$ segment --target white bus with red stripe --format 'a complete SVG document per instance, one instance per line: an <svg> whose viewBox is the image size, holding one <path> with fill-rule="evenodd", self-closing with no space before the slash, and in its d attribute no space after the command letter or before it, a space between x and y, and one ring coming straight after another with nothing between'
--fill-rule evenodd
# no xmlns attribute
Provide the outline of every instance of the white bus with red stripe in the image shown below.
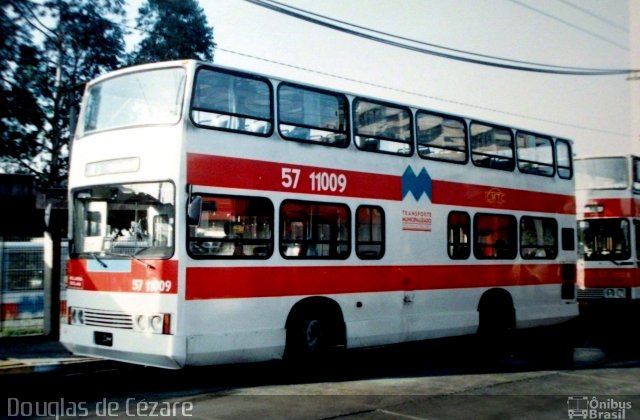
<svg viewBox="0 0 640 420"><path fill-rule="evenodd" d="M579 315L575 298L576 222L571 144L569 140L421 108L193 61L141 65L105 75L87 85L73 150L69 180L72 248L68 270L68 324L61 327L61 341L74 353L169 368L186 366L313 356L334 348L358 348L434 338L560 324Z"/></svg>
<svg viewBox="0 0 640 420"><path fill-rule="evenodd" d="M579 268L577 297L581 303L623 302L640 299L640 157L631 155L603 156L576 160L579 249Z"/></svg>

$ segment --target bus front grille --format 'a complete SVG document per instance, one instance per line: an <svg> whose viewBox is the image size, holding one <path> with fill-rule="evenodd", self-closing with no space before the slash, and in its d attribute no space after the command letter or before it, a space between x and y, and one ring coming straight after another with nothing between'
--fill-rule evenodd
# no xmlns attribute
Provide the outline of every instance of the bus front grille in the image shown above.
<svg viewBox="0 0 640 420"><path fill-rule="evenodd" d="M133 329L133 322L132 315L123 312L98 310L88 309L84 309L84 324L91 326L105 327L127 329Z"/></svg>
<svg viewBox="0 0 640 420"><path fill-rule="evenodd" d="M604 289L602 288L588 288L584 289L578 289L577 292L577 298L580 299L601 299L605 297L604 294Z"/></svg>

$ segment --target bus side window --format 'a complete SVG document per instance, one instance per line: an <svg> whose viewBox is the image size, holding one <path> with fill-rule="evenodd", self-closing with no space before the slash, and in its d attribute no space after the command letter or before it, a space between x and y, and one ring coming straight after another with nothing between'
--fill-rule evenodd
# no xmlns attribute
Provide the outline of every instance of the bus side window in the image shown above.
<svg viewBox="0 0 640 420"><path fill-rule="evenodd" d="M280 215L281 223L280 250L282 257L287 258L334 259L346 259L350 252L350 210L345 204L324 203L293 200L286 200L281 204Z"/></svg>
<svg viewBox="0 0 640 420"><path fill-rule="evenodd" d="M469 241L470 235L470 217L467 212L453 211L448 214L447 231L447 246L449 257L452 259L467 259L470 255L470 245Z"/></svg>
<svg viewBox="0 0 640 420"><path fill-rule="evenodd" d="M634 221L635 229L635 238L636 258L639 265L640 263L640 221L635 220L637 221Z"/></svg>
<svg viewBox="0 0 640 420"><path fill-rule="evenodd" d="M518 167L521 172L530 174L546 176L553 176L555 172L554 161L554 154L553 143L550 137L542 136L535 134L523 132L518 132L516 136L517 148Z"/></svg>
<svg viewBox="0 0 640 420"><path fill-rule="evenodd" d="M487 214L479 213L474 216L474 254L477 259L514 259L517 254L517 221L515 217L510 215Z"/></svg>
<svg viewBox="0 0 640 420"><path fill-rule="evenodd" d="M273 206L270 200L262 197L256 197L213 195L202 194L203 202L199 225L191 227L189 239L189 254L195 258L251 258L264 259L271 256L273 247Z"/></svg>
<svg viewBox="0 0 640 420"><path fill-rule="evenodd" d="M384 212L382 208L378 206L360 206L356 211L356 254L361 259L380 259L384 255L385 247L385 223Z"/></svg>
<svg viewBox="0 0 640 420"><path fill-rule="evenodd" d="M411 156L413 152L413 128L412 115L409 108L360 98L355 98L353 105L355 140L356 145L359 150L405 156Z"/></svg>
<svg viewBox="0 0 640 420"><path fill-rule="evenodd" d="M340 147L346 147L349 142L348 101L345 95L332 92L283 83L278 86L278 115L279 119L278 130L283 139Z"/></svg>
<svg viewBox="0 0 640 420"><path fill-rule="evenodd" d="M421 158L446 161L456 163L464 163L468 162L467 132L464 120L459 118L419 110L416 115L417 140L418 154Z"/></svg>
<svg viewBox="0 0 640 420"><path fill-rule="evenodd" d="M555 219L550 218L523 216L520 222L520 251L523 259L556 259L558 252L557 223Z"/></svg>
<svg viewBox="0 0 640 420"><path fill-rule="evenodd" d="M568 251L572 251L576 249L575 237L576 233L574 228L562 228L561 230L562 250Z"/></svg>
<svg viewBox="0 0 640 420"><path fill-rule="evenodd" d="M570 179L573 177L572 154L571 145L568 141L560 139L556 139L556 159L557 173L560 178L565 179Z"/></svg>
<svg viewBox="0 0 640 420"><path fill-rule="evenodd" d="M272 88L267 79L225 70L203 67L197 73L190 118L197 127L239 132L262 136L268 136L272 133L273 123Z"/></svg>
<svg viewBox="0 0 640 420"><path fill-rule="evenodd" d="M470 128L471 141L472 161L477 166L508 171L513 171L515 167L514 146L514 141L512 131L507 128L480 123L472 122Z"/></svg>

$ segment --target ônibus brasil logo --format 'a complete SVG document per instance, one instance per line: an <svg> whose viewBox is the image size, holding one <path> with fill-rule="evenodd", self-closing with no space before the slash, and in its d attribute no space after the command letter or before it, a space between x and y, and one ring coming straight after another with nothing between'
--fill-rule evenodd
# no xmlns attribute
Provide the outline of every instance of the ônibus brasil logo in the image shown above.
<svg viewBox="0 0 640 420"><path fill-rule="evenodd" d="M587 419L626 419L629 411L632 407L631 402L613 398L609 398L580 396L570 396L567 400L567 414L570 419L578 418Z"/></svg>

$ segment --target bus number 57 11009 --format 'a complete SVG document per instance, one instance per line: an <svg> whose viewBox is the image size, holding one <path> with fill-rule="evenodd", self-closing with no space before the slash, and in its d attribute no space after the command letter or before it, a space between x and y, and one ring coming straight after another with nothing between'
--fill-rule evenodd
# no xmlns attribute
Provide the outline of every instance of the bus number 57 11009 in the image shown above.
<svg viewBox="0 0 640 420"><path fill-rule="evenodd" d="M347 176L341 173L339 174L331 172L319 171L314 171L309 174L310 186L310 191L314 192L319 191L324 192L328 191L333 192L344 192L347 187ZM297 189L300 177L301 171L300 169L294 168L283 167L281 172L282 176L282 186L286 188Z"/></svg>
<svg viewBox="0 0 640 420"><path fill-rule="evenodd" d="M143 292L157 293L170 292L172 288L172 282L169 280L160 280L152 279L148 280L136 279L132 279L132 291Z"/></svg>

